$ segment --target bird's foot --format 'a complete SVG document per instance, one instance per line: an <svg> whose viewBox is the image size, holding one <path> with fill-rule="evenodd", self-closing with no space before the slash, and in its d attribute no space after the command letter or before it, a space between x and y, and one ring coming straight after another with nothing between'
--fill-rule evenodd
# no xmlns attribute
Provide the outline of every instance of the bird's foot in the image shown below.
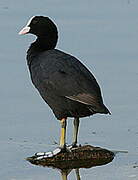
<svg viewBox="0 0 138 180"><path fill-rule="evenodd" d="M45 158L49 158L54 156L60 153L61 152L61 148L56 148L55 150L48 152L39 152L35 153L35 155L38 161L39 160Z"/></svg>
<svg viewBox="0 0 138 180"><path fill-rule="evenodd" d="M48 152L39 152L35 153L36 159L39 160L43 159L44 158L49 158L54 156L60 153L65 153L70 151L70 149L66 146L62 147L59 147L52 151Z"/></svg>
<svg viewBox="0 0 138 180"><path fill-rule="evenodd" d="M67 145L62 146L64 147L58 147L61 149L61 153L64 153L69 152L69 149Z"/></svg>
<svg viewBox="0 0 138 180"><path fill-rule="evenodd" d="M70 151L75 148L81 147L81 144L73 143L69 146L68 145L68 149L70 149Z"/></svg>

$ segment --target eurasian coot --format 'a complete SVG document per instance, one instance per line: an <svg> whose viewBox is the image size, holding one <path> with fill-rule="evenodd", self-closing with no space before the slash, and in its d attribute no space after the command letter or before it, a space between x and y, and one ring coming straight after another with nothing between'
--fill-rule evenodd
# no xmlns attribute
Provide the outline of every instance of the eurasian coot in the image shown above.
<svg viewBox="0 0 138 180"><path fill-rule="evenodd" d="M37 37L36 41L32 43L27 52L27 61L30 72L31 78L34 85L38 90L45 102L49 105L56 117L61 123L61 128L60 147L65 149L66 145L66 123L67 117L74 117L74 121L73 142L72 146L76 146L77 142L77 138L79 125L79 118L89 116L98 113L106 114L110 113L106 106L103 103L100 88L95 78L92 74L78 59L73 56L63 52L55 48L57 43L58 37L58 32L56 26L50 18L41 16L35 16L30 19L27 24L18 34L25 34L30 33L36 35Z"/></svg>

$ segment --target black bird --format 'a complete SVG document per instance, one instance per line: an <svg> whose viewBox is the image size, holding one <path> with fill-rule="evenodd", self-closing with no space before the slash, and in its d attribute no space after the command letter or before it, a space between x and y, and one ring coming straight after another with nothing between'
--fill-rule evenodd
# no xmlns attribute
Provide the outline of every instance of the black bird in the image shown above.
<svg viewBox="0 0 138 180"><path fill-rule="evenodd" d="M78 59L73 56L63 52L55 48L57 43L58 37L58 32L56 26L50 18L41 16L35 16L30 19L27 24L18 34L25 34L30 33L36 35L37 37L36 41L32 43L27 52L27 61L30 72L31 78L34 85L38 90L45 102L49 105L56 117L61 123L61 127L60 148L65 149L66 147L66 123L67 117L74 117L74 123L73 142L72 147L76 146L77 142L77 138L79 125L79 118L89 116L98 113L107 114L111 114L107 108L103 103L103 101L100 88L95 78L92 74Z"/></svg>

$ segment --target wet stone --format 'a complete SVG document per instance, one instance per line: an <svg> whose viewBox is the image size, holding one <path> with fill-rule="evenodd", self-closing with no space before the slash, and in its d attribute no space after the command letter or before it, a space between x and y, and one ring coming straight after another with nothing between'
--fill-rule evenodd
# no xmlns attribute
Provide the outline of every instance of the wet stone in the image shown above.
<svg viewBox="0 0 138 180"><path fill-rule="evenodd" d="M37 153L33 156L32 157L28 157L27 160L31 163L36 165L52 167L60 169L78 168L85 167L83 168L88 168L94 166L98 166L106 164L110 162L114 159L115 154L112 151L98 147L94 147L89 145L85 145L80 147L70 149L70 151L64 152L60 151L60 149L57 149L52 152L42 153Z"/></svg>

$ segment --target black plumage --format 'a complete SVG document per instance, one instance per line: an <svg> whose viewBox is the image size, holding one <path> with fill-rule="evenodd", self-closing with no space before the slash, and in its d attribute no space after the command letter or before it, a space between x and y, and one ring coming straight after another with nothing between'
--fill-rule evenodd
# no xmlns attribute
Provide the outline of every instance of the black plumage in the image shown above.
<svg viewBox="0 0 138 180"><path fill-rule="evenodd" d="M74 57L58 50L54 49L39 53L35 56L31 57L31 50L28 51L27 59L31 62L29 66L31 77L33 83L40 93L43 98L51 108L58 119L61 119L67 117L82 117L89 116L95 113L105 113L105 114L109 112L105 106L104 106L102 98L100 89L93 75L86 69L84 65Z"/></svg>
<svg viewBox="0 0 138 180"><path fill-rule="evenodd" d="M27 53L27 60L31 76L32 81L35 86L38 90L40 94L45 101L51 108L58 120L59 119L70 117L83 117L92 115L96 113L103 113L105 114L110 113L103 103L100 88L96 80L92 74L79 60L72 56L56 49L55 48L58 38L58 34L56 26L48 17L36 16L31 19L28 25L29 29L29 33L35 34L37 36L37 40L33 43L31 45Z"/></svg>
<svg viewBox="0 0 138 180"><path fill-rule="evenodd" d="M72 147L76 147L79 125L79 118L88 116L92 115L96 113L111 114L107 108L103 103L103 101L100 88L95 78L92 74L78 59L71 55L65 53L59 50L55 49L57 43L58 37L58 33L56 25L47 17L40 16L36 16L31 18L25 27L21 30L19 34L24 34L31 33L37 36L36 42L33 42L27 52L27 61L30 72L31 78L34 85L38 90L40 94L44 100L51 108L57 119L59 119L61 123L60 149L65 150L66 144L66 121L67 117L74 117L74 123L73 140Z"/></svg>

